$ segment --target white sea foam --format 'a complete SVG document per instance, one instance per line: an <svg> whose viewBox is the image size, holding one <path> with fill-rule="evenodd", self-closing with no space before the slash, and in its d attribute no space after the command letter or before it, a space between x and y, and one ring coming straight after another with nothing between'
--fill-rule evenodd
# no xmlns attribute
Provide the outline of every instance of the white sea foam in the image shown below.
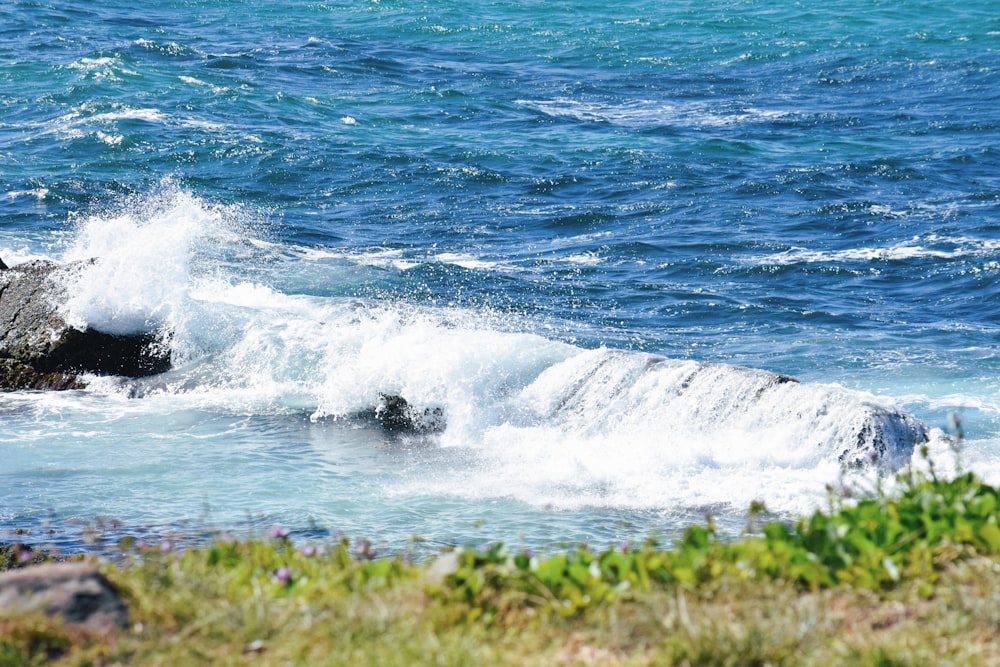
<svg viewBox="0 0 1000 667"><path fill-rule="evenodd" d="M82 58L67 65L68 68L73 69L93 70L108 66L117 62L117 57L105 56L106 57L92 58Z"/></svg>
<svg viewBox="0 0 1000 667"><path fill-rule="evenodd" d="M136 121L179 128L191 128L218 132L227 129L224 124L207 121L196 117L185 117L166 113L156 108L144 107L133 107L122 104L115 104L111 110L94 113L93 104L87 103L67 113L45 122L29 123L26 128L37 131L37 136L44 136L53 134L65 139L78 139L89 135L108 145L118 145L124 138L124 134L120 131L120 122ZM213 87L213 92L221 92L225 89ZM260 142L252 136L247 136L248 140Z"/></svg>
<svg viewBox="0 0 1000 667"><path fill-rule="evenodd" d="M41 187L29 190L15 191L10 191L7 193L9 197L13 199L24 196L33 197L40 201L45 199L48 195L50 191L48 188Z"/></svg>
<svg viewBox="0 0 1000 667"><path fill-rule="evenodd" d="M95 135L98 140L110 146L120 145L124 138L124 136L120 134L111 134L99 131Z"/></svg>
<svg viewBox="0 0 1000 667"><path fill-rule="evenodd" d="M515 103L552 117L572 119L585 122L607 123L640 129L667 126L696 127L717 127L737 124L772 121L794 115L791 111L747 108L732 111L722 110L700 103L669 104L659 100L636 100L624 102L583 101L566 98L557 98L549 100L516 100Z"/></svg>
<svg viewBox="0 0 1000 667"><path fill-rule="evenodd" d="M566 257L564 261L572 264L587 265L591 266L600 264L602 261L601 257L596 253L591 251L573 254Z"/></svg>
<svg viewBox="0 0 1000 667"><path fill-rule="evenodd" d="M499 268L497 262L486 260L467 253L458 253L446 252L433 255L433 260L437 262L456 265L466 269L495 270Z"/></svg>
<svg viewBox="0 0 1000 667"><path fill-rule="evenodd" d="M164 121L166 117L164 113L157 109L153 108L136 108L124 106L113 111L91 115L86 120L93 122L113 122L121 120L140 120L152 123L160 123Z"/></svg>
<svg viewBox="0 0 1000 667"><path fill-rule="evenodd" d="M888 246L862 247L831 251L809 249L801 247L794 247L781 252L753 259L754 263L785 265L801 263L874 262L899 261L922 258L953 259L964 257L991 256L1000 248L1000 240L965 237L944 237L937 235L930 235L924 238L916 237L908 241Z"/></svg>
<svg viewBox="0 0 1000 667"><path fill-rule="evenodd" d="M70 112L57 117L49 121L30 124L26 127L39 130L38 136L53 134L72 139L84 136L92 129L96 134L112 135L99 128L105 128L113 126L119 121L126 120L137 120L153 123L166 123L169 117L159 110L152 108L136 108L124 105L116 105L115 110L98 113L93 113L90 104L85 104Z"/></svg>

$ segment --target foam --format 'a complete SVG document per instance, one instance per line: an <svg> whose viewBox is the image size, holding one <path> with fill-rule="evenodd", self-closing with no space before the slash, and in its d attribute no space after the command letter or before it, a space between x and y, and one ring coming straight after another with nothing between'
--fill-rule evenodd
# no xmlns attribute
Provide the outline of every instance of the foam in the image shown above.
<svg viewBox="0 0 1000 667"><path fill-rule="evenodd" d="M717 127L756 122L771 122L795 115L790 111L746 108L730 113L714 112L709 105L696 103L676 105L653 100L636 100L620 103L596 101L583 101L566 98L558 98L549 100L515 100L515 103L555 118L568 118L579 121L605 123L640 129L646 129L665 126L704 127Z"/></svg>
<svg viewBox="0 0 1000 667"><path fill-rule="evenodd" d="M181 328L193 276L192 261L199 246L211 240L234 240L238 233L230 228L233 210L209 205L188 193L168 187L164 191L144 201L131 203L117 211L87 216L78 222L74 240L62 255L63 262L96 260L81 270L65 308L66 320L72 325L81 327L90 326L111 333L128 333L165 327L175 329Z"/></svg>
<svg viewBox="0 0 1000 667"><path fill-rule="evenodd" d="M877 262L892 261L902 261L921 258L952 259L967 257L990 256L1000 249L1000 240L965 237L945 237L931 235L925 238L916 238L890 246L853 248L834 251L821 251L798 247L754 259L755 263L785 265L804 263Z"/></svg>

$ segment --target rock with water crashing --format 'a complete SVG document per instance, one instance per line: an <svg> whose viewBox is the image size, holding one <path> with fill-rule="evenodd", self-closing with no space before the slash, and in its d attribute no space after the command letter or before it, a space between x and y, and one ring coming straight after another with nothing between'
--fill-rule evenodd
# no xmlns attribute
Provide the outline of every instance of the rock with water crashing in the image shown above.
<svg viewBox="0 0 1000 667"><path fill-rule="evenodd" d="M744 447L754 445L762 451L817 447L824 458L831 457L850 468L869 467L892 469L909 460L916 445L928 442L928 427L910 414L879 402L875 397L833 385L805 383L787 375L726 364L669 359L657 355L600 349L581 353L547 369L519 396L525 410L548 422L588 435L601 435L609 424L623 432L648 433L663 431L665 440L690 440Z"/></svg>
<svg viewBox="0 0 1000 667"><path fill-rule="evenodd" d="M31 261L9 268L0 261L0 338L0 389L42 389L57 390L83 387L80 374L113 375L140 377L167 371L170 366L169 352L155 333L111 334L88 327L82 330L68 325L60 311L60 305L69 299L67 285L72 283L72 276L86 264L79 262L63 265L45 261Z"/></svg>
<svg viewBox="0 0 1000 667"><path fill-rule="evenodd" d="M861 408L854 426L854 440L844 443L837 459L844 467L857 469L874 466L889 470L898 468L911 458L915 447L929 441L928 427L914 416L900 410L878 405L868 404Z"/></svg>
<svg viewBox="0 0 1000 667"><path fill-rule="evenodd" d="M128 611L117 589L92 565L81 563L49 563L15 570L0 575L0 615L40 612L50 616L58 616L68 623L85 626L100 631L107 631L127 625Z"/></svg>
<svg viewBox="0 0 1000 667"><path fill-rule="evenodd" d="M413 406L403 397L396 395L381 394L378 406L374 410L374 419L387 431L395 433L427 433L443 431L445 427L445 421L443 411L440 407L419 409Z"/></svg>

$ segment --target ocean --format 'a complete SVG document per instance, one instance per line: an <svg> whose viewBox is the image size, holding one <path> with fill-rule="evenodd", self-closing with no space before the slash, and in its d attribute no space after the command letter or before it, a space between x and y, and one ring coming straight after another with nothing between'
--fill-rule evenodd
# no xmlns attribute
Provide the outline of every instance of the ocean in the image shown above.
<svg viewBox="0 0 1000 667"><path fill-rule="evenodd" d="M71 322L112 332L167 331L175 369L145 382L95 376L84 391L0 393L0 541L20 540L69 551L99 549L125 535L164 540L223 532L250 537L280 525L302 539L369 538L384 554L499 541L533 550L663 539L711 516L723 534L738 534L755 499L783 518L823 507L831 484L878 484L875 470L843 471L838 459L845 402L899 407L927 423L931 442L911 462L946 474L965 469L1000 484L1000 13L993 1L841 0L813 3L742 0L490 2L165 0L150 8L119 0L8 0L0 6L0 258L9 265L34 259L96 259L62 307ZM675 380L642 370L655 361L661 369L712 361L795 376L806 390L778 404L744 405L729 375L678 400ZM438 420L422 433L389 432L370 417L386 396L398 396ZM718 411L729 400L738 420ZM956 419L965 435L955 449Z"/></svg>

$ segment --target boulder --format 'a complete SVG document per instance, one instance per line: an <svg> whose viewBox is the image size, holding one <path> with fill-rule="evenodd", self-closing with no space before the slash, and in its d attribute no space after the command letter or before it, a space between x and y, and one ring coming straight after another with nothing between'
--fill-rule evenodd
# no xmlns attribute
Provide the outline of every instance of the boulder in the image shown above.
<svg viewBox="0 0 1000 667"><path fill-rule="evenodd" d="M94 566L83 563L48 563L15 570L0 575L0 615L40 612L53 616L59 616L68 623L80 625L99 631L107 631L127 625L128 611L117 589Z"/></svg>
<svg viewBox="0 0 1000 667"><path fill-rule="evenodd" d="M127 335L105 333L89 327L82 330L68 325L58 307L69 298L67 285L72 283L73 274L84 265L80 262L62 265L46 261L31 261L9 268L0 261L0 383L0 389L67 389L83 387L79 374L116 375L139 377L167 371L170 366L170 354L156 333L142 332Z"/></svg>

